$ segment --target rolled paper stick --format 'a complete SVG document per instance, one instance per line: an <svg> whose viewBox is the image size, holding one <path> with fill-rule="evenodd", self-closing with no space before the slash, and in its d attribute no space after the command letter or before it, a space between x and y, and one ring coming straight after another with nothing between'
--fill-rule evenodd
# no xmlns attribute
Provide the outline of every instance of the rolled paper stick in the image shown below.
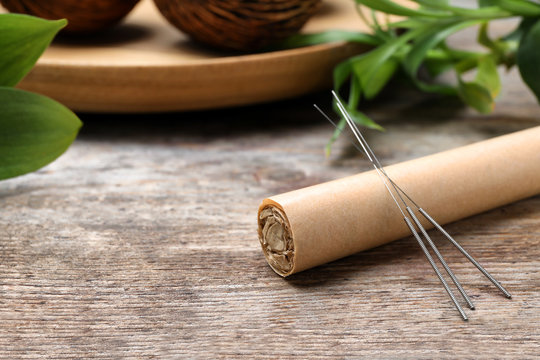
<svg viewBox="0 0 540 360"><path fill-rule="evenodd" d="M266 258L272 269L280 275L287 276L409 235L409 230L377 174L374 170L352 176L270 197L262 201L258 213L258 229L260 242ZM387 174L441 225L540 193L540 126L386 167ZM426 220L426 229L433 226Z"/></svg>

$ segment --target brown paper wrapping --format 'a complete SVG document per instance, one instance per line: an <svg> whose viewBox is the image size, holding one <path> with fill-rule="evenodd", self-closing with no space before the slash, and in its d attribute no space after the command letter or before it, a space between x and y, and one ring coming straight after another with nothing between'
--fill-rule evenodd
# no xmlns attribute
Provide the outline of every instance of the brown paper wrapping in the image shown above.
<svg viewBox="0 0 540 360"><path fill-rule="evenodd" d="M265 256L271 266L279 275L286 276L407 236L409 232L401 214L393 202L377 174L374 170L356 175L274 196L263 200L259 210L259 235ZM387 167L388 175L438 222L444 224L540 193L540 126ZM260 216L264 208L281 214L284 223L275 225L278 233L286 240L288 234L290 244L286 252L289 266L279 266L269 252L264 233L265 222Z"/></svg>

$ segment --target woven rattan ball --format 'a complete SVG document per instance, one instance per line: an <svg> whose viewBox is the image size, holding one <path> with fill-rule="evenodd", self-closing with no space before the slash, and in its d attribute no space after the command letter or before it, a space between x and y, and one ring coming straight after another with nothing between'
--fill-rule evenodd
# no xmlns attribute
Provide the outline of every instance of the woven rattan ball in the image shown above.
<svg viewBox="0 0 540 360"><path fill-rule="evenodd" d="M49 19L56 19L67 18L68 24L63 31L67 33L91 33L99 31L114 25L117 23L130 12L139 0L50 0L46 1L38 0L0 0L0 3L10 12L27 14Z"/></svg>
<svg viewBox="0 0 540 360"><path fill-rule="evenodd" d="M316 11L321 0L154 0L158 8L168 21L194 39L217 48L249 51L261 48L297 32Z"/></svg>

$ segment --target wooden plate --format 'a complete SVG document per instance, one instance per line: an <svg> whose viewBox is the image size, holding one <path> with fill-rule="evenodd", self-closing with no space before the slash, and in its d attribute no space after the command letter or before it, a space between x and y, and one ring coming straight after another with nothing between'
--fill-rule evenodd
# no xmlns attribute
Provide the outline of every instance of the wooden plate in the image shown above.
<svg viewBox="0 0 540 360"><path fill-rule="evenodd" d="M150 0L143 0L129 16L123 24L98 37L72 40L58 39L45 53L32 71L20 84L21 88L47 95L78 111L95 112L151 112L205 109L265 102L294 97L330 86L332 69L337 63L361 50L359 46L342 43L325 44L297 49L241 56L210 50L192 42L184 35L167 23ZM354 9L354 0L327 0L318 14L308 22L303 31L312 32L335 28L344 29L366 29Z"/></svg>

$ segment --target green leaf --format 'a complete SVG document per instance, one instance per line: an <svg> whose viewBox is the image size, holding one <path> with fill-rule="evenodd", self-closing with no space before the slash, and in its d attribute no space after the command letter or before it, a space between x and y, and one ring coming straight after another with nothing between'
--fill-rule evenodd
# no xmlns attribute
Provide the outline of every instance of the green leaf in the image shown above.
<svg viewBox="0 0 540 360"><path fill-rule="evenodd" d="M15 14L0 14L0 86L14 86L29 72L35 63L50 43L58 31L67 24L67 20L61 20L51 21L25 15Z"/></svg>
<svg viewBox="0 0 540 360"><path fill-rule="evenodd" d="M359 104L359 102L362 96L362 89L359 78L354 74L352 74L350 84L349 99L348 106L352 108L357 108Z"/></svg>
<svg viewBox="0 0 540 360"><path fill-rule="evenodd" d="M418 3L421 4L421 8L428 9L433 9L446 10L449 6L449 0L429 0L425 1L419 0L414 0Z"/></svg>
<svg viewBox="0 0 540 360"><path fill-rule="evenodd" d="M515 15L526 16L526 17L539 16L540 14L540 4L536 3L526 0L494 0L493 2L498 6L503 9L508 11Z"/></svg>
<svg viewBox="0 0 540 360"><path fill-rule="evenodd" d="M488 90L492 98L495 98L500 92L502 86L498 72L496 63L492 56L486 55L478 59L478 69L476 77L475 82L483 87Z"/></svg>
<svg viewBox="0 0 540 360"><path fill-rule="evenodd" d="M330 138L325 147L325 154L327 157L330 156L331 152L331 148L333 144L337 139L340 135L346 125L346 120L342 118L341 119L338 123L337 126L334 131L331 138Z"/></svg>
<svg viewBox="0 0 540 360"><path fill-rule="evenodd" d="M492 20L500 18L505 18L513 16L512 12L507 11L496 6L489 6L485 7L475 8L477 9L472 8L450 7L455 16L460 16L466 19L476 20L481 19Z"/></svg>
<svg viewBox="0 0 540 360"><path fill-rule="evenodd" d="M431 11L423 9L414 9L400 5L390 0L355 0L358 4L366 6L374 10L383 12L387 14L391 14L396 15L410 17L448 17L449 14L438 12L440 11Z"/></svg>
<svg viewBox="0 0 540 360"><path fill-rule="evenodd" d="M366 115L359 111L354 108L347 107L346 109L349 114L354 122L361 126L381 131L386 131L383 127L379 125ZM326 156L329 156L331 152L331 148L334 142L335 142L346 126L346 120L343 118L341 118L337 125L337 127L334 131L332 136L325 146L325 152ZM337 108L335 100L333 104L335 109Z"/></svg>
<svg viewBox="0 0 540 360"><path fill-rule="evenodd" d="M381 43L379 39L373 35L359 32L336 30L332 30L313 34L295 34L276 44L271 48L276 49L284 49L295 48L333 42L344 42L342 41L360 43L368 45L377 45Z"/></svg>
<svg viewBox="0 0 540 360"><path fill-rule="evenodd" d="M464 58L460 61L455 63L454 68L457 74L460 75L465 73L468 71L475 69L478 65L478 58L484 55L480 55L475 57Z"/></svg>
<svg viewBox="0 0 540 360"><path fill-rule="evenodd" d="M517 62L521 76L525 83L526 83L536 96L540 103L540 20L538 20L523 37L518 49L517 58Z"/></svg>
<svg viewBox="0 0 540 360"><path fill-rule="evenodd" d="M416 86L421 90L427 93L434 93L449 96L453 96L457 95L457 90L452 86L443 84L429 83L422 81L417 78L411 78L412 82Z"/></svg>
<svg viewBox="0 0 540 360"><path fill-rule="evenodd" d="M364 92L371 97L375 96L386 83L388 79L386 75L391 76L395 70L392 56L412 38L422 32L424 28L420 28L408 31L404 34L365 54L355 57L351 61L351 65L354 72L359 79Z"/></svg>
<svg viewBox="0 0 540 360"><path fill-rule="evenodd" d="M358 109L347 108L347 111L353 120L353 121L359 125L372 129L378 130L380 131L384 131L384 128L378 124L366 115L363 113L357 110Z"/></svg>
<svg viewBox="0 0 540 360"><path fill-rule="evenodd" d="M448 48L443 41L438 47L428 51L423 63L425 65L431 76L437 76L445 71L450 69L457 63L464 60L472 58L476 58L484 54L465 51L457 51Z"/></svg>
<svg viewBox="0 0 540 360"><path fill-rule="evenodd" d="M74 140L82 124L75 114L62 105L47 97L17 89L5 87L0 87L0 180L24 174L38 169L51 162L62 154Z"/></svg>
<svg viewBox="0 0 540 360"><path fill-rule="evenodd" d="M481 113L485 114L490 113L493 109L494 103L489 91L484 87L477 83L473 82L464 82L459 79L458 86L458 93L462 100L467 104L475 109Z"/></svg>
<svg viewBox="0 0 540 360"><path fill-rule="evenodd" d="M523 18L523 19L519 24L517 28L510 33L505 36L501 38L501 40L506 41L513 41L517 42L521 41L522 38L524 34L528 33L531 27L536 23L538 19L534 18Z"/></svg>
<svg viewBox="0 0 540 360"><path fill-rule="evenodd" d="M478 43L484 46L492 51L493 55L500 59L504 58L506 43L499 41L495 41L491 39L488 33L488 21L482 23L479 29L477 39Z"/></svg>
<svg viewBox="0 0 540 360"><path fill-rule="evenodd" d="M497 0L478 0L478 6L481 7L490 7L495 5L495 1Z"/></svg>
<svg viewBox="0 0 540 360"><path fill-rule="evenodd" d="M370 27L376 37L385 41L388 41L395 37L395 34L391 31L384 30L380 23L377 17L377 12L371 9L370 14L371 18Z"/></svg>
<svg viewBox="0 0 540 360"><path fill-rule="evenodd" d="M430 76L435 77L441 74L450 69L454 66L454 60L448 57L442 58L444 57L438 58L427 58L424 60L424 64Z"/></svg>
<svg viewBox="0 0 540 360"><path fill-rule="evenodd" d="M432 19L420 18L408 18L403 20L390 23L388 26L389 28L398 29L413 29L418 27L423 26L430 22L434 22L433 21Z"/></svg>
<svg viewBox="0 0 540 360"><path fill-rule="evenodd" d="M420 65L426 56L427 52L447 38L447 37L456 32L467 27L474 25L478 21L467 21L463 22L452 22L445 24L438 25L434 29L418 38L411 50L407 55L404 61L404 67L406 71L411 77L415 77Z"/></svg>
<svg viewBox="0 0 540 360"><path fill-rule="evenodd" d="M371 99L375 97L389 81L395 73L398 67L399 63L397 60L390 58L384 62L371 73L368 81L363 89L366 99ZM354 67L355 71L358 71L357 67Z"/></svg>
<svg viewBox="0 0 540 360"><path fill-rule="evenodd" d="M465 19L482 18L494 18L511 16L511 13L497 6L480 6L480 8L458 7L449 5L439 1L427 0L413 0L413 1L422 5L425 7L433 9L437 9L442 11L446 11L449 16L460 16Z"/></svg>
<svg viewBox="0 0 540 360"><path fill-rule="evenodd" d="M357 57L353 57L340 63L334 67L333 74L334 88L337 93L349 77L352 71L352 67L351 63Z"/></svg>
<svg viewBox="0 0 540 360"><path fill-rule="evenodd" d="M434 10L447 11L452 9L453 8L449 5L448 1L432 0L412 0L415 2L421 5L420 9L429 10Z"/></svg>
<svg viewBox="0 0 540 360"><path fill-rule="evenodd" d="M483 22L480 26L478 33L477 39L478 43L490 49L492 49L495 47L495 43L493 41L489 36L488 31L488 22Z"/></svg>

